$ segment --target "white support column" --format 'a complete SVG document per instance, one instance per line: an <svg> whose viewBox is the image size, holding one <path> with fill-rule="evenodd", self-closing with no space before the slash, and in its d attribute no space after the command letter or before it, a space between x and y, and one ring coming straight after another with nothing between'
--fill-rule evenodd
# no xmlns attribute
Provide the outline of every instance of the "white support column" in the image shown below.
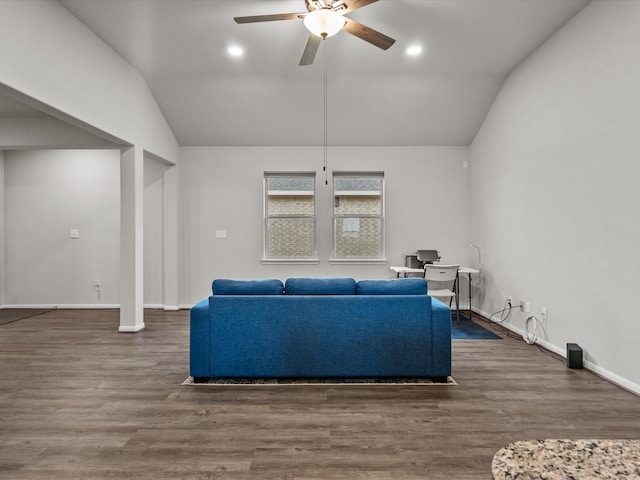
<svg viewBox="0 0 640 480"><path fill-rule="evenodd" d="M178 207L178 200L177 196L178 184L178 166L167 166L165 167L163 187L164 242L164 310L179 310L178 293L178 221L177 217Z"/></svg>
<svg viewBox="0 0 640 480"><path fill-rule="evenodd" d="M143 216L144 192L144 179L143 175L144 153L142 148L138 146L133 146L121 152L121 270L120 303L120 321L119 332L135 332L144 329L144 306L143 302L144 292L143 233L144 229Z"/></svg>

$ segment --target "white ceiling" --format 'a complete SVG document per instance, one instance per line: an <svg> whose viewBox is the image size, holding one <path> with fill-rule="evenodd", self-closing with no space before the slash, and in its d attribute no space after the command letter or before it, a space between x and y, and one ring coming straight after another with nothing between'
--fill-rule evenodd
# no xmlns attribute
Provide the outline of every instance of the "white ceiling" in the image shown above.
<svg viewBox="0 0 640 480"><path fill-rule="evenodd" d="M239 25L232 20L234 16L305 12L304 0L63 0L59 2L141 72L181 145L317 145L323 142L323 53L322 46L313 66L297 66L308 35L301 19ZM386 52L342 31L326 41L328 64L328 142L333 145L468 145L472 141L506 76L524 59L587 4L589 0L381 0L347 15L396 39L396 43ZM232 59L225 51L232 45L242 46L245 56ZM424 53L414 58L405 55L407 46L421 44Z"/></svg>

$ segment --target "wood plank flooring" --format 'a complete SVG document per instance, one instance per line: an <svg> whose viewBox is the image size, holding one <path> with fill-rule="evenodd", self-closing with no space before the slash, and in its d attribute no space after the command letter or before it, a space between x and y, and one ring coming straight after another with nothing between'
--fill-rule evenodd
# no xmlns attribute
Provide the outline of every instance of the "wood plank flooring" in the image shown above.
<svg viewBox="0 0 640 480"><path fill-rule="evenodd" d="M586 370L567 370L562 360L516 339L453 341L453 375L459 386L324 386L196 387L179 385L188 375L188 312L145 311L146 329L136 334L119 334L117 310L58 310L0 326L0 479L40 480L131 479L272 479L302 480L323 479L491 479L490 464L495 451L512 441L537 438L640 438L640 398L602 380Z"/></svg>

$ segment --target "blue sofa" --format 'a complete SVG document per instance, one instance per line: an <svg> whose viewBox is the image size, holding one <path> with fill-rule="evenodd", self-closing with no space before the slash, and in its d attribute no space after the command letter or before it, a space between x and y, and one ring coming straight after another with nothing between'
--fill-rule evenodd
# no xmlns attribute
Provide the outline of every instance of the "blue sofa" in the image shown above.
<svg viewBox="0 0 640 480"><path fill-rule="evenodd" d="M442 380L451 374L451 311L445 304L427 295L427 282L420 278L356 281L350 278L289 278L284 284L278 279L256 280L239 280L219 279L213 280L211 296L192 307L190 314L190 373L197 382L205 382L210 378L295 378L426 377Z"/></svg>

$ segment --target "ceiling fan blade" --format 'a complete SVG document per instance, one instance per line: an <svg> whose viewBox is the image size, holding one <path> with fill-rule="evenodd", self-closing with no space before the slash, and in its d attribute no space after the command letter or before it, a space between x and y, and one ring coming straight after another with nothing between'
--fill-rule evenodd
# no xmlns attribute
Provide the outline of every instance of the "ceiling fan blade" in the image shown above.
<svg viewBox="0 0 640 480"><path fill-rule="evenodd" d="M285 20L290 20L302 18L309 12L304 13L292 13L284 14L262 15L254 16L234 17L235 22L240 24L249 23L263 22Z"/></svg>
<svg viewBox="0 0 640 480"><path fill-rule="evenodd" d="M343 13L348 13L373 3L377 2L379 0L345 0L344 3L346 9Z"/></svg>
<svg viewBox="0 0 640 480"><path fill-rule="evenodd" d="M343 30L382 49L386 50L395 43L395 39L387 36L373 29L351 19L344 17L346 22Z"/></svg>
<svg viewBox="0 0 640 480"><path fill-rule="evenodd" d="M299 64L301 66L311 65L314 60L319 47L323 39L313 34L310 34Z"/></svg>

